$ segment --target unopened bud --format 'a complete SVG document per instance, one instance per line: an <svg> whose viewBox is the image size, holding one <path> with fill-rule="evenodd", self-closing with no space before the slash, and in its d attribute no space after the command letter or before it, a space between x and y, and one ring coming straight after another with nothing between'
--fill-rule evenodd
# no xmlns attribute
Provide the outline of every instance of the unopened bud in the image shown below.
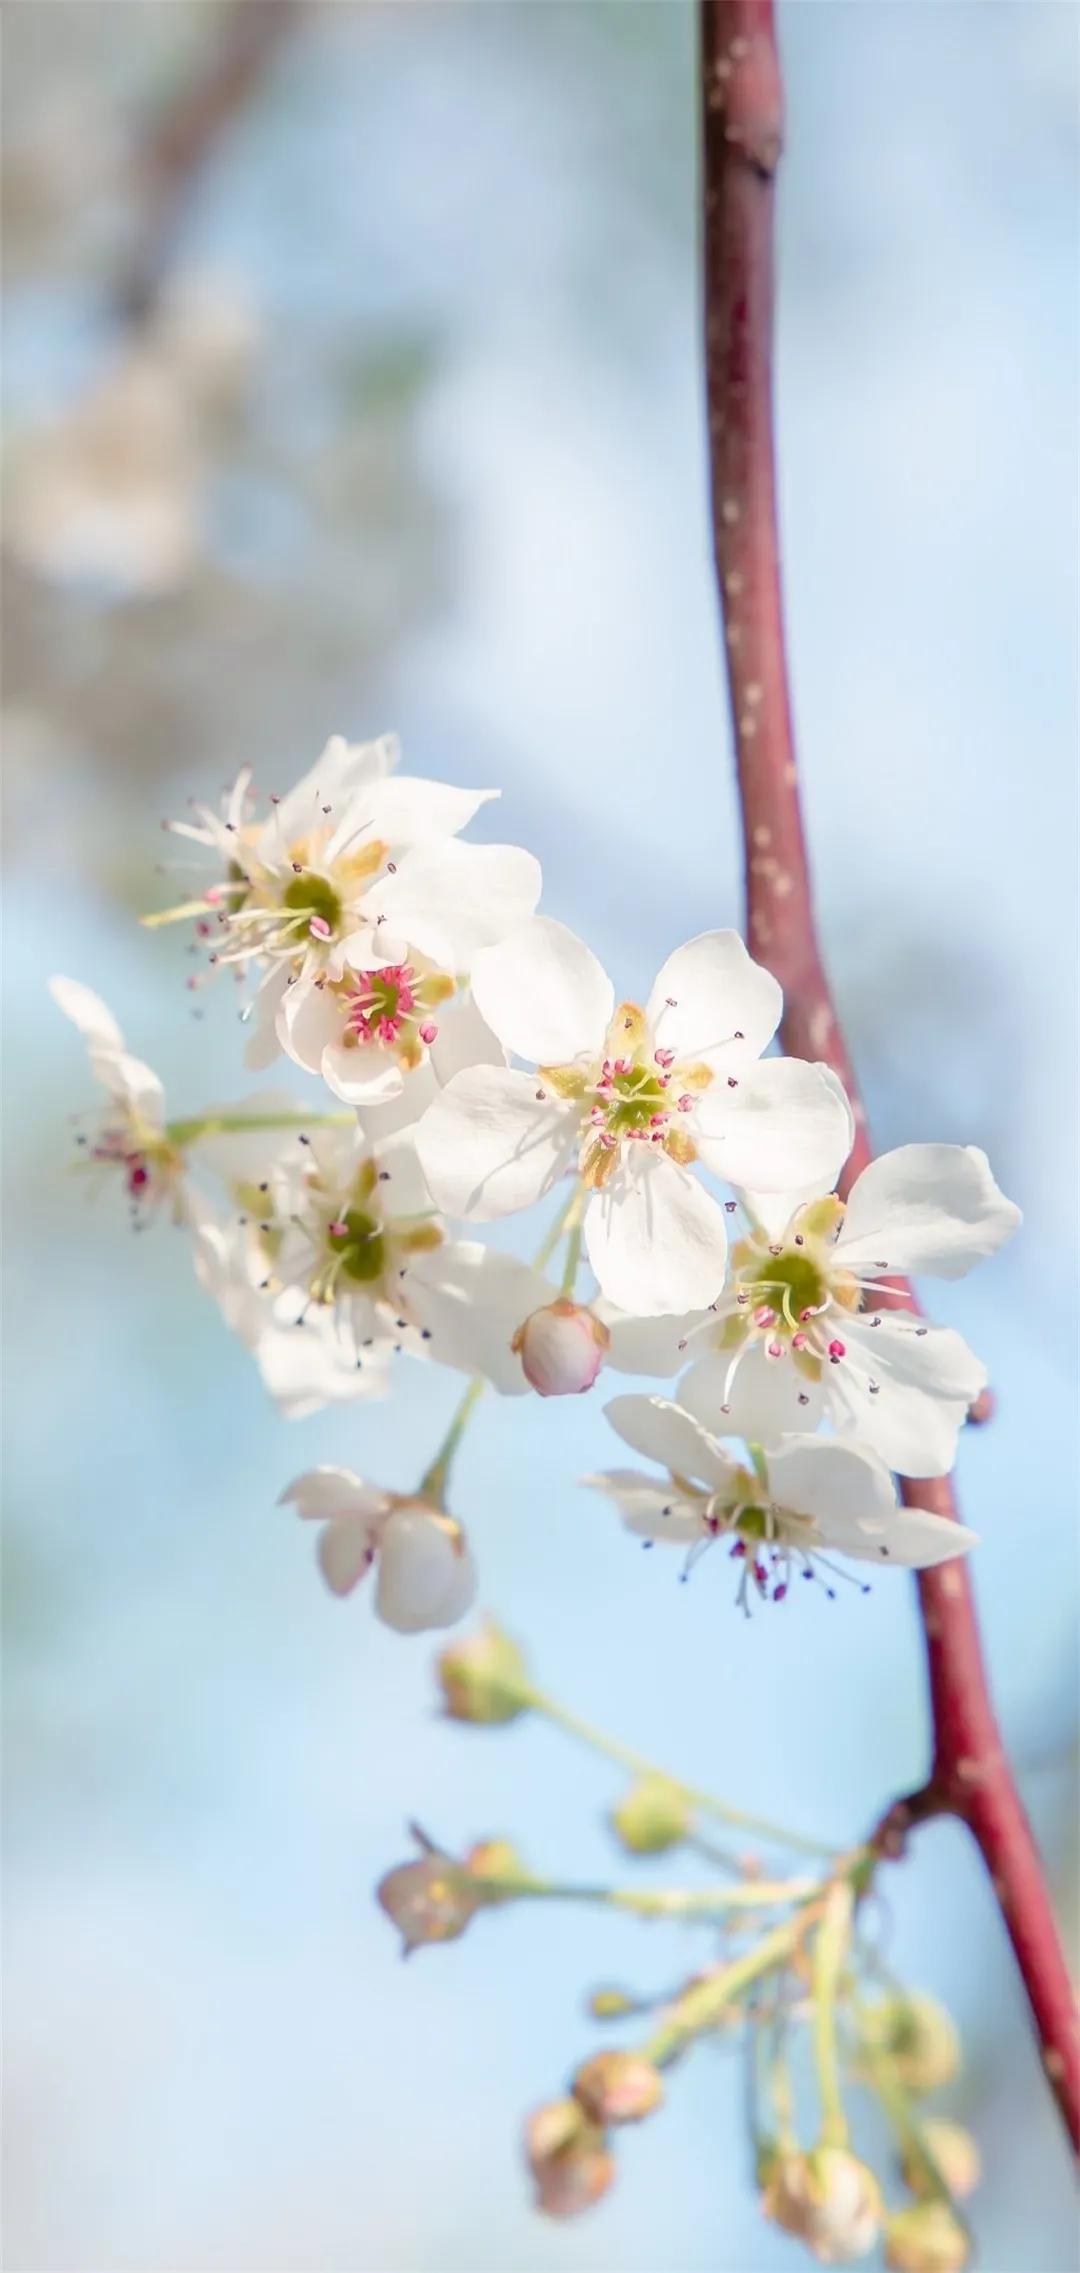
<svg viewBox="0 0 1080 2273"><path fill-rule="evenodd" d="M639 2001L620 1988L599 1988L592 1992L588 2000L588 2010L592 2017L601 2020L615 2019L625 2017L639 2009Z"/></svg>
<svg viewBox="0 0 1080 2273"><path fill-rule="evenodd" d="M892 2060L898 2078L907 2091L920 2096L949 2082L957 2075L961 2060L960 2043L955 2024L946 2009L928 1994L916 1993L884 2000L866 2009L862 2025L868 2041Z"/></svg>
<svg viewBox="0 0 1080 2273"><path fill-rule="evenodd" d="M468 1873L449 1857L433 1851L387 1872L376 1888L378 1902L402 1935L405 1955L422 1944L453 1940L461 1935L486 1897L470 1884Z"/></svg>
<svg viewBox="0 0 1080 2273"><path fill-rule="evenodd" d="M981 2179L981 2161L977 2142L963 2125L941 2118L928 2118L921 2125L921 2135L931 2159L954 2199L963 2200L975 2191ZM902 2160L902 2172L905 2182L913 2193L923 2196L932 2190L925 2165L910 2151Z"/></svg>
<svg viewBox="0 0 1080 2273"><path fill-rule="evenodd" d="M476 1597L476 1574L463 1527L446 1513L422 1500L398 1501L381 1531L377 1567L376 1614L398 1632L415 1632L449 1626L465 1615Z"/></svg>
<svg viewBox="0 0 1080 2273"><path fill-rule="evenodd" d="M529 1875L516 1850L507 1839L490 1839L473 1845L466 1856L464 1867L471 1876L482 1879L496 1879L510 1881L528 1881Z"/></svg>
<svg viewBox="0 0 1080 2273"><path fill-rule="evenodd" d="M892 2216L887 2222L885 2232L885 2262L898 2273L961 2273L968 2262L970 2248L967 2234L947 2203L938 2199L918 2203Z"/></svg>
<svg viewBox="0 0 1080 2273"><path fill-rule="evenodd" d="M865 2255L877 2241L882 2215L882 2201L877 2181L869 2168L845 2148L821 2147L810 2152L782 2151L771 2160L762 2198L763 2213L788 2233L805 2242L823 2264L844 2264Z"/></svg>
<svg viewBox="0 0 1080 2273"><path fill-rule="evenodd" d="M634 1854L662 1853L685 1839L692 1825L692 1812L679 1787L661 1775L647 1775L633 1783L611 1815L612 1827L623 1845Z"/></svg>
<svg viewBox="0 0 1080 2273"><path fill-rule="evenodd" d="M536 2186L536 2207L547 2215L561 2217L574 2216L593 2205L607 2191L615 2175L615 2164L601 2130L589 2122L576 2099L566 2099L540 2107L528 2118L525 2129L525 2152Z"/></svg>
<svg viewBox="0 0 1080 2273"><path fill-rule="evenodd" d="M513 1336L511 1347L520 1357L527 1382L543 1397L584 1393L593 1386L610 1343L609 1330L591 1309L564 1298L532 1312Z"/></svg>
<svg viewBox="0 0 1080 2273"><path fill-rule="evenodd" d="M437 1669L447 1714L453 1719L487 1726L507 1722L529 1708L527 1663L518 1647L490 1620L479 1633L441 1652Z"/></svg>
<svg viewBox="0 0 1080 2273"><path fill-rule="evenodd" d="M643 2055L629 2051L613 2050L596 2054L581 2065L573 2079L573 2095L593 2123L605 2126L642 2120L662 2104L664 2092L661 2076L653 2064Z"/></svg>

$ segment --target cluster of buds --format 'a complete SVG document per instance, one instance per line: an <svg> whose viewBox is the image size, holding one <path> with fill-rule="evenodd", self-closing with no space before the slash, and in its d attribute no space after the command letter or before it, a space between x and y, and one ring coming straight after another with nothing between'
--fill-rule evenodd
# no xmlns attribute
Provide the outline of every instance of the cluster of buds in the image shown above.
<svg viewBox="0 0 1080 2273"><path fill-rule="evenodd" d="M662 2105L664 2093L660 2072L644 2055L630 2051L609 2051L592 2056L575 2072L569 2097L542 2105L528 2118L525 2129L525 2155L536 2186L536 2207L549 2216L573 2216L592 2206L609 2188L615 2176L615 2161L607 2141L610 2128L641 2121Z"/></svg>

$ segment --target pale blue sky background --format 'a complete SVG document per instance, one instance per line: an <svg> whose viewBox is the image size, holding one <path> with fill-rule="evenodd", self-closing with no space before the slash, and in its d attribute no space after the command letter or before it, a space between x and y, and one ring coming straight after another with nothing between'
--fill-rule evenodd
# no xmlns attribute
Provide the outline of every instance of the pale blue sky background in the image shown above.
<svg viewBox="0 0 1080 2273"><path fill-rule="evenodd" d="M320 1591L305 1534L273 1503L297 1469L331 1459L404 1484L451 1408L453 1383L407 1370L392 1404L285 1424L196 1288L179 1237L128 1238L119 1204L86 1208L67 1171L66 1113L87 1101L76 1045L42 998L51 967L101 988L182 1109L241 1085L232 1003L186 1020L179 944L138 931L131 910L156 900L157 819L249 757L282 783L338 728L357 738L397 724L416 769L505 788L486 833L532 844L545 862L547 908L585 933L634 995L677 940L739 916L739 864L709 560L696 337L692 18L684 5L494 5L308 10L297 41L199 189L182 257L241 279L265 326L249 433L211 489L212 577L189 604L15 598L18 690L8 899L7 2216L11 2268L406 2273L743 2273L802 2261L757 2221L739 2126L739 2066L707 2050L682 2071L663 2116L622 2148L619 2187L590 2218L562 2228L534 2220L517 2160L518 2120L595 2040L581 1997L599 1979L659 1986L706 1945L672 1929L522 1909L403 1969L369 1891L415 1816L450 1844L507 1832L541 1869L598 1877L619 1867L600 1820L619 1782L540 1725L484 1736L434 1722L427 1642L404 1642ZM880 1144L936 1136L984 1144L1028 1224L998 1263L934 1303L985 1354L1001 1399L996 1423L961 1448L963 1510L982 1535L975 1584L1007 1734L1062 1902L1073 1901L1076 1353L1072 1106L1075 959L1076 13L1064 5L804 3L781 12L791 120L781 199L780 453L795 694L824 930ZM719 1563L683 1589L663 1557L640 1557L573 1477L610 1456L598 1405L491 1407L463 1449L456 1491L481 1561L484 1595L566 1701L736 1802L846 1840L921 1773L926 1732L917 1633L905 1582L741 1622ZM934 1827L887 1885L890 1956L959 2013L972 2066L949 2104L980 2132L988 2167L977 2215L985 2273L1065 2273L1075 2263L1067 2169L998 1921L960 1832ZM106 348L96 251L8 262L7 407L16 428L68 394ZM200 15L174 5L80 10L80 100L128 115L197 47ZM329 531L311 504L330 445L360 452L355 511ZM13 110L64 79L63 39L46 67L15 27ZM372 411L370 366L411 375L401 418Z"/></svg>

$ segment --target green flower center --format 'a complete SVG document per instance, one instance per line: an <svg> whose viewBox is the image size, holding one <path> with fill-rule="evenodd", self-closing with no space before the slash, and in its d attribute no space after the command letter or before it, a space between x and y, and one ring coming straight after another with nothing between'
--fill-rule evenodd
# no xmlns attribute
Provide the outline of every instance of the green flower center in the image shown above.
<svg viewBox="0 0 1080 2273"><path fill-rule="evenodd" d="M819 1265L802 1249L788 1248L778 1256L767 1255L761 1259L760 1277L751 1288L754 1298L777 1312L779 1322L793 1332L798 1325L804 1312L816 1310L825 1303L828 1293L827 1281Z"/></svg>
<svg viewBox="0 0 1080 2273"><path fill-rule="evenodd" d="M334 934L340 929L343 913L340 897L331 883L315 871L304 869L289 882L282 896L282 905L312 918L321 919Z"/></svg>
<svg viewBox="0 0 1080 2273"><path fill-rule="evenodd" d="M329 1231L328 1240L331 1250L341 1258L341 1269L346 1277L359 1284L368 1284L382 1280L386 1258L385 1239L376 1218L359 1208L354 1207L344 1211L339 1228Z"/></svg>
<svg viewBox="0 0 1080 2273"><path fill-rule="evenodd" d="M669 1108L664 1086L657 1075L645 1065L635 1065L613 1076L606 1122L613 1135L620 1135L649 1127L657 1115L667 1115Z"/></svg>

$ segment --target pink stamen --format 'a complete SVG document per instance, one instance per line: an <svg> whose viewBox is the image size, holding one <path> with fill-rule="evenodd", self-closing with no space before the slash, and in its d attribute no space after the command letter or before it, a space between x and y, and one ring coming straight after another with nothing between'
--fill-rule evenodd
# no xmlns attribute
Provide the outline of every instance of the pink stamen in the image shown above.
<svg viewBox="0 0 1080 2273"><path fill-rule="evenodd" d="M674 1063L675 1053L670 1049L657 1049L654 1053L654 1063L665 1071Z"/></svg>
<svg viewBox="0 0 1080 2273"><path fill-rule="evenodd" d="M422 1042L428 1046L432 1045L438 1036L438 1026L433 1022L429 1021L419 1026L419 1035Z"/></svg>
<svg viewBox="0 0 1080 2273"><path fill-rule="evenodd" d="M777 1313L773 1308L767 1305L761 1305L753 1314L754 1324L760 1328L768 1328L775 1324L777 1319Z"/></svg>
<svg viewBox="0 0 1080 2273"><path fill-rule="evenodd" d="M332 938L332 930L330 924L324 917L316 915L311 918L309 924L309 930L312 936L322 940L326 940Z"/></svg>
<svg viewBox="0 0 1080 2273"><path fill-rule="evenodd" d="M841 1361L846 1356L846 1346L840 1339L833 1339L828 1346L828 1355L831 1362L835 1364Z"/></svg>
<svg viewBox="0 0 1080 2273"><path fill-rule="evenodd" d="M804 1332L798 1331L792 1337L792 1347L793 1351L800 1351L804 1349L808 1346L809 1338Z"/></svg>

